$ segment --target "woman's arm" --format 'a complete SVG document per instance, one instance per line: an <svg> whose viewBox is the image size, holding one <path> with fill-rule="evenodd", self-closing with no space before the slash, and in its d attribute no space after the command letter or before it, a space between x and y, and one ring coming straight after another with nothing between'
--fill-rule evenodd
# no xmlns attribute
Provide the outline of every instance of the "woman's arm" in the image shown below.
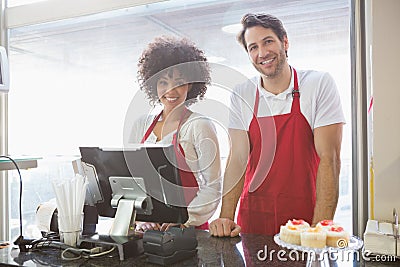
<svg viewBox="0 0 400 267"><path fill-rule="evenodd" d="M214 214L218 206L221 196L221 169L219 145L215 127L210 119L200 116L194 116L188 119L187 131L185 135L182 139L181 144L184 150L187 163L195 176L199 187L199 191L188 207L189 218L185 225L193 225L197 226L207 222L210 217Z"/></svg>

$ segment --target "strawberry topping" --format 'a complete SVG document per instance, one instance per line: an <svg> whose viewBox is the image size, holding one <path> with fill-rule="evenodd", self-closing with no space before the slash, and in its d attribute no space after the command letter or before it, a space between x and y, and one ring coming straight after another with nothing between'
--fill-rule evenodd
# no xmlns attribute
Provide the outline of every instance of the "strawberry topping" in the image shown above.
<svg viewBox="0 0 400 267"><path fill-rule="evenodd" d="M301 219L299 220L294 219L291 221L293 225L300 225L304 224L304 220Z"/></svg>
<svg viewBox="0 0 400 267"><path fill-rule="evenodd" d="M331 220L323 220L319 223L323 226L328 226L333 225L333 221Z"/></svg>
<svg viewBox="0 0 400 267"><path fill-rule="evenodd" d="M338 226L334 226L330 228L330 231L337 232L343 232L344 230L342 227Z"/></svg>

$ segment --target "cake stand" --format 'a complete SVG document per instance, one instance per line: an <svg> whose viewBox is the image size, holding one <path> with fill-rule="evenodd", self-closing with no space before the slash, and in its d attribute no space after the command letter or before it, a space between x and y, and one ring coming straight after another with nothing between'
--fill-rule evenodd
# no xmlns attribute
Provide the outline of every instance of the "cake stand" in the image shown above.
<svg viewBox="0 0 400 267"><path fill-rule="evenodd" d="M287 243L281 240L279 234L275 234L274 239L275 243L284 248L297 251L296 260L303 259L307 256L307 260L306 267L329 267L331 262L336 262L338 259L350 261L353 261L353 256L352 252L356 251L362 248L363 244L362 240L355 236L350 236L349 242L339 243L343 247L337 248L333 247L317 248L311 248ZM294 257L290 252L288 256Z"/></svg>

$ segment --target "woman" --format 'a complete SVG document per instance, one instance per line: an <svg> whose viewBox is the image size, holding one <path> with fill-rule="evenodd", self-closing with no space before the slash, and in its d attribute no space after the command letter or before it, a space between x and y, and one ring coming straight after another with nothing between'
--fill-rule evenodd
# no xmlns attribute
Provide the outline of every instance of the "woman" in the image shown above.
<svg viewBox="0 0 400 267"><path fill-rule="evenodd" d="M138 78L141 89L147 94L151 104L161 104L163 110L157 114L144 116L135 122L133 129L133 142L149 144L174 144L182 185L186 187L195 187L195 190L184 190L185 198L188 208L189 219L180 227L194 226L201 229L208 229L208 220L214 213L218 205L220 197L221 180L219 147L215 128L210 119L189 110L188 106L203 98L210 81L210 69L203 51L198 48L189 40L163 36L157 38L143 51L138 64ZM136 230L146 230L150 229L165 230L175 224L148 223L138 222Z"/></svg>

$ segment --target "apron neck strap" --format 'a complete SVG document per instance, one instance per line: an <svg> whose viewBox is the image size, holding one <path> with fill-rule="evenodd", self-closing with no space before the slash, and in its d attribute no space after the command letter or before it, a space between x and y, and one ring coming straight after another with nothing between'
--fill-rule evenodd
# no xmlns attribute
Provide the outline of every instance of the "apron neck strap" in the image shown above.
<svg viewBox="0 0 400 267"><path fill-rule="evenodd" d="M140 143L143 144L147 139L150 135L154 128L156 124L160 118L163 112L162 110L155 118L152 123L147 130Z"/></svg>
<svg viewBox="0 0 400 267"><path fill-rule="evenodd" d="M183 123L185 117L188 111L188 110L185 106L184 109L182 112L179 123L178 127L176 131L173 136L173 140L172 143L174 146L178 144L177 139L177 137L179 133L181 126Z"/></svg>
<svg viewBox="0 0 400 267"><path fill-rule="evenodd" d="M163 112L162 110L155 118L152 123L147 130L140 143L143 144L147 139L149 137L155 126L159 120ZM173 137L173 144L175 145L177 142L177 133L178 133L180 129L185 116L187 114L188 110L185 106L184 109L181 115L178 127L176 132Z"/></svg>
<svg viewBox="0 0 400 267"><path fill-rule="evenodd" d="M292 96L293 100L292 102L291 113L300 113L300 100L299 102L300 95L298 82L298 78L297 71L293 68L292 67L294 79L294 87L292 92Z"/></svg>
<svg viewBox="0 0 400 267"><path fill-rule="evenodd" d="M292 71L293 69L294 83L294 87L292 91L293 102L292 103L291 112L296 111L300 111L300 107L299 102L300 95L298 81L297 71L293 68L291 67ZM253 113L255 117L257 117L259 104L259 90L257 85L256 90L256 94Z"/></svg>
<svg viewBox="0 0 400 267"><path fill-rule="evenodd" d="M295 98L295 97L298 98L300 97L298 82L298 79L296 70L293 68L292 67L294 78L294 87L292 93L292 97Z"/></svg>

